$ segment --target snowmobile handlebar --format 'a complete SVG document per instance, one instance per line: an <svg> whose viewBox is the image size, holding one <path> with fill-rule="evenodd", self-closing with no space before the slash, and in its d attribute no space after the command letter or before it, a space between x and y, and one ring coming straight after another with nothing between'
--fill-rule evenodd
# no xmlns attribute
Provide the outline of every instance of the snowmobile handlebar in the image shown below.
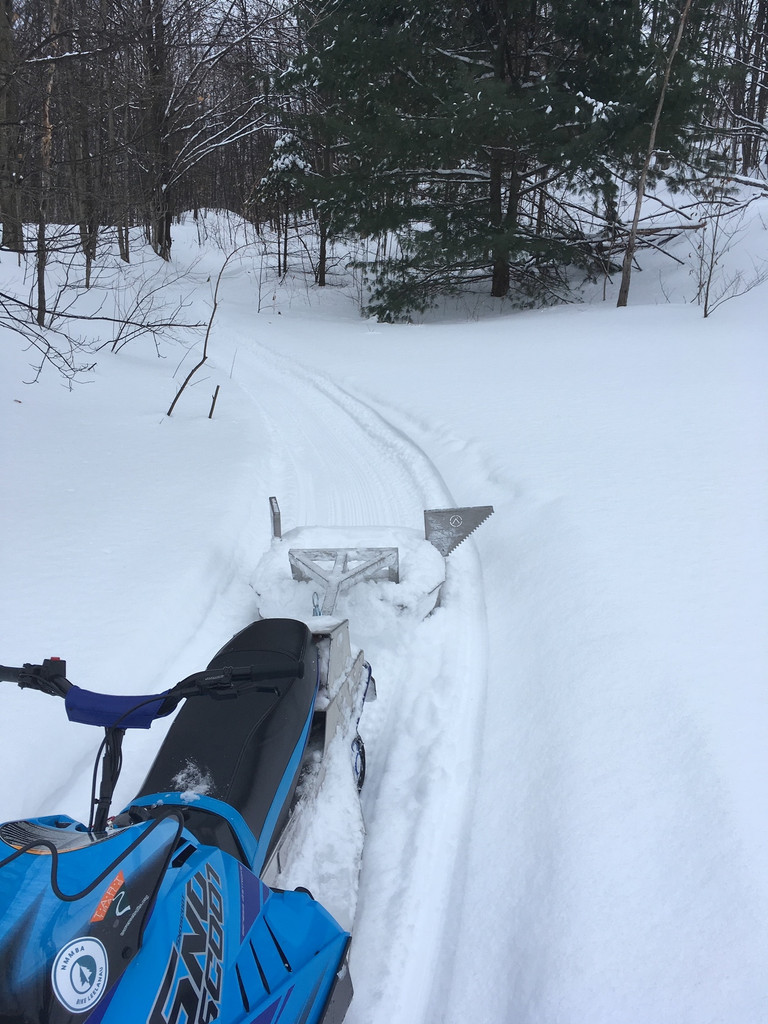
<svg viewBox="0 0 768 1024"><path fill-rule="evenodd" d="M255 667L251 665L210 669L190 675L170 689L158 694L131 696L101 693L80 688L66 679L66 662L51 657L39 665L25 664L20 667L0 666L0 681L15 682L19 687L36 689L51 695L65 698L68 716L71 721L108 728L149 728L154 720L172 713L184 698L208 695L216 700L236 698L240 690L279 694L279 688L273 684L280 679L303 678L304 662L295 660L288 666ZM274 685L258 685L270 682Z"/></svg>

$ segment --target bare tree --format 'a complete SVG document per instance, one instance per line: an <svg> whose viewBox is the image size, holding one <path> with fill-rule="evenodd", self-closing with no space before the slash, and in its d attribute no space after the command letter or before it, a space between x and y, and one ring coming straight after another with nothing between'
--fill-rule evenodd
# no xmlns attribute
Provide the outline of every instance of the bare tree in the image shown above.
<svg viewBox="0 0 768 1024"><path fill-rule="evenodd" d="M648 147L639 177L633 220L627 238L622 269L622 274L617 307L623 307L627 305L633 261L636 249L638 228L648 175L656 150L656 137L661 119L674 61L679 49L693 0L686 0L681 13L676 34L668 55L655 113L652 121Z"/></svg>
<svg viewBox="0 0 768 1024"><path fill-rule="evenodd" d="M12 0L0 0L0 221L2 225L2 247L21 253L23 247L23 234L18 192L19 107L13 25L14 15Z"/></svg>

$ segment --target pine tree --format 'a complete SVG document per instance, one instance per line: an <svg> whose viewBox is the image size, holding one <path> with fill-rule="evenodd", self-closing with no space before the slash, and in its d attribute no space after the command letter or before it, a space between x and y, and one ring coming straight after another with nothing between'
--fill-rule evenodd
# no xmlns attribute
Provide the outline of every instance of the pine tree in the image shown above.
<svg viewBox="0 0 768 1024"><path fill-rule="evenodd" d="M534 286L569 263L593 264L601 258L552 190L592 193L610 206L613 189L611 166L623 161L629 169L647 146L647 129L655 104L655 49L662 51L675 3L655 3L653 33L639 4L616 0L563 0L555 4L524 0L451 0L442 4L385 0L312 0L302 5L307 52L299 68L305 87L322 99L323 132L331 143L334 173L318 183L335 229L377 236L395 235L398 246L373 269L376 279L370 308L386 319L423 305L433 293L482 279L489 280L492 296L506 295L512 278L518 286ZM662 142L670 150L695 98L691 89L671 90Z"/></svg>
<svg viewBox="0 0 768 1024"><path fill-rule="evenodd" d="M277 274L286 274L288 267L288 242L291 214L296 212L302 205L302 197L311 167L305 157L300 142L292 132L286 132L276 139L269 167L260 184L259 195L271 212L277 231Z"/></svg>

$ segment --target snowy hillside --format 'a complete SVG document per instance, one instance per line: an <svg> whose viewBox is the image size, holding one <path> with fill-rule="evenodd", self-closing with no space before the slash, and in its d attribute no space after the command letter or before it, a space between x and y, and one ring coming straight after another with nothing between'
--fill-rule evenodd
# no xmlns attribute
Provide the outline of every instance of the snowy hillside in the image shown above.
<svg viewBox="0 0 768 1024"><path fill-rule="evenodd" d="M263 257L242 254L224 270L206 364L168 419L164 412L200 352L201 331L160 349L146 341L102 353L89 381L68 391L50 370L28 387L30 353L6 330L0 351L0 470L2 481L0 661L13 665L55 654L68 658L68 677L87 687L134 693L162 688L203 665L236 629L302 598L270 530L268 497L279 497L285 531L322 525L357 540L368 526L373 541L422 529L424 508L493 504L495 515L448 559L443 605L423 622L415 612L430 571L405 558L401 601L384 589L352 593L338 605L374 668L380 697L362 719L369 764L363 803L366 831L351 963L356 992L348 1024L763 1024L768 1013L768 414L767 285L755 287L702 318L685 241L672 279L662 258L642 257L627 309L615 310L614 284L588 304L518 314L466 303L411 327L361 321L346 283L320 292L296 271L280 284L265 275ZM85 816L96 740L85 726L65 725L60 705L9 686L3 692L0 819L59 811ZM174 263L191 268L183 286L188 320L207 321L223 254L190 223L177 231ZM148 734L128 735L118 803L129 800L163 734L159 723ZM758 203L752 228L728 265L768 258ZM334 846L318 844L315 869L321 880ZM216 384L221 388L213 419L207 417Z"/></svg>

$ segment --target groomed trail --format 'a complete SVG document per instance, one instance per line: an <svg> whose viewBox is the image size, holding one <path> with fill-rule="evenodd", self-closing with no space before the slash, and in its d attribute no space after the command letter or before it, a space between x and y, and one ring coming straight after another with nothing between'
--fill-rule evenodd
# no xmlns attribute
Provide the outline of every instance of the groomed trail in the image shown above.
<svg viewBox="0 0 768 1024"><path fill-rule="evenodd" d="M371 820L366 869L359 927L364 987L352 1011L355 1024L499 1024L582 1024L761 1023L768 1000L763 964L768 941L765 871L765 705L763 691L766 537L764 529L765 485L753 468L764 463L766 416L760 382L766 358L743 333L728 331L725 344L687 308L633 310L634 333L618 341L628 323L606 308L531 315L482 325L483 351L479 359L472 325L444 325L440 331L394 329L383 339L372 325L342 325L316 349L307 344L308 321L271 331L270 348L295 354L319 382L335 375L422 452L462 492L452 504L493 503L497 514L447 561L457 588L450 631L426 624L402 665L408 682L388 738L382 784L395 800L379 804ZM423 677L439 728L449 729L445 779L424 793L418 748L433 719L413 713L407 702ZM445 652L445 667L418 670L431 645ZM483 575L457 575L477 552ZM456 813L455 847L446 845L445 820ZM478 688L471 646L483 660L485 684ZM389 785L388 773L404 767L402 791ZM434 837L417 819L426 813L440 826Z"/></svg>
<svg viewBox="0 0 768 1024"><path fill-rule="evenodd" d="M470 540L450 556L440 605L425 621L382 598L375 615L355 614L355 593L340 602L340 612L350 614L353 641L364 649L378 680L378 701L366 708L361 727L366 745L368 766L362 804L366 831L351 963L356 993L347 1024L372 1024L377 1021L435 1022L435 1001L448 986L446 947L454 948L450 929L471 821L487 675L487 634L481 565ZM327 378L261 346L238 354L238 381L263 422L259 432L269 438L269 480L274 481L287 529L315 525L336 527L343 542L345 528L371 527L374 545L386 537L385 527L423 529L423 509L457 504L433 463L406 434L386 420L378 411Z"/></svg>
<svg viewBox="0 0 768 1024"><path fill-rule="evenodd" d="M22 350L0 389L5 437L0 461L7 514L0 572L14 586L4 588L0 610L5 627L3 658L12 665L56 654L68 659L69 678L87 688L130 693L158 691L202 666L229 637L258 613L285 613L266 606L256 568L270 545L267 498L278 496L285 531L317 525L355 532L353 543L371 529L373 544L386 544L389 528L423 536L423 509L453 506L454 497L433 462L405 431L359 397L322 374L255 342L241 314L228 321L225 305L214 341L210 371L224 381L225 394L212 421L200 409L201 389L189 388L170 419L162 415L195 354L191 349L172 381L169 366L127 352L100 362L94 383L70 395L51 377L34 389L22 389L28 363ZM472 808L487 673L485 609L480 561L471 539L450 557L441 606L422 622L417 577L404 584L405 600L375 600L371 615L355 615L355 593L336 610L350 618L352 643L364 649L378 679L378 701L367 708L361 728L368 753L363 809L367 833L360 878L352 957L355 997L348 1024L433 1021L433 986L444 991L446 939ZM9 735L27 737L34 722L33 742L7 743L0 753L0 776L12 781L3 792L2 819L63 812L87 819L91 773L99 739L88 727L67 724L59 703L10 688L4 695L4 722ZM140 785L168 725L158 721L149 732L129 732L114 807L128 803ZM40 750L56 751L55 765ZM291 579L286 550L283 571Z"/></svg>

